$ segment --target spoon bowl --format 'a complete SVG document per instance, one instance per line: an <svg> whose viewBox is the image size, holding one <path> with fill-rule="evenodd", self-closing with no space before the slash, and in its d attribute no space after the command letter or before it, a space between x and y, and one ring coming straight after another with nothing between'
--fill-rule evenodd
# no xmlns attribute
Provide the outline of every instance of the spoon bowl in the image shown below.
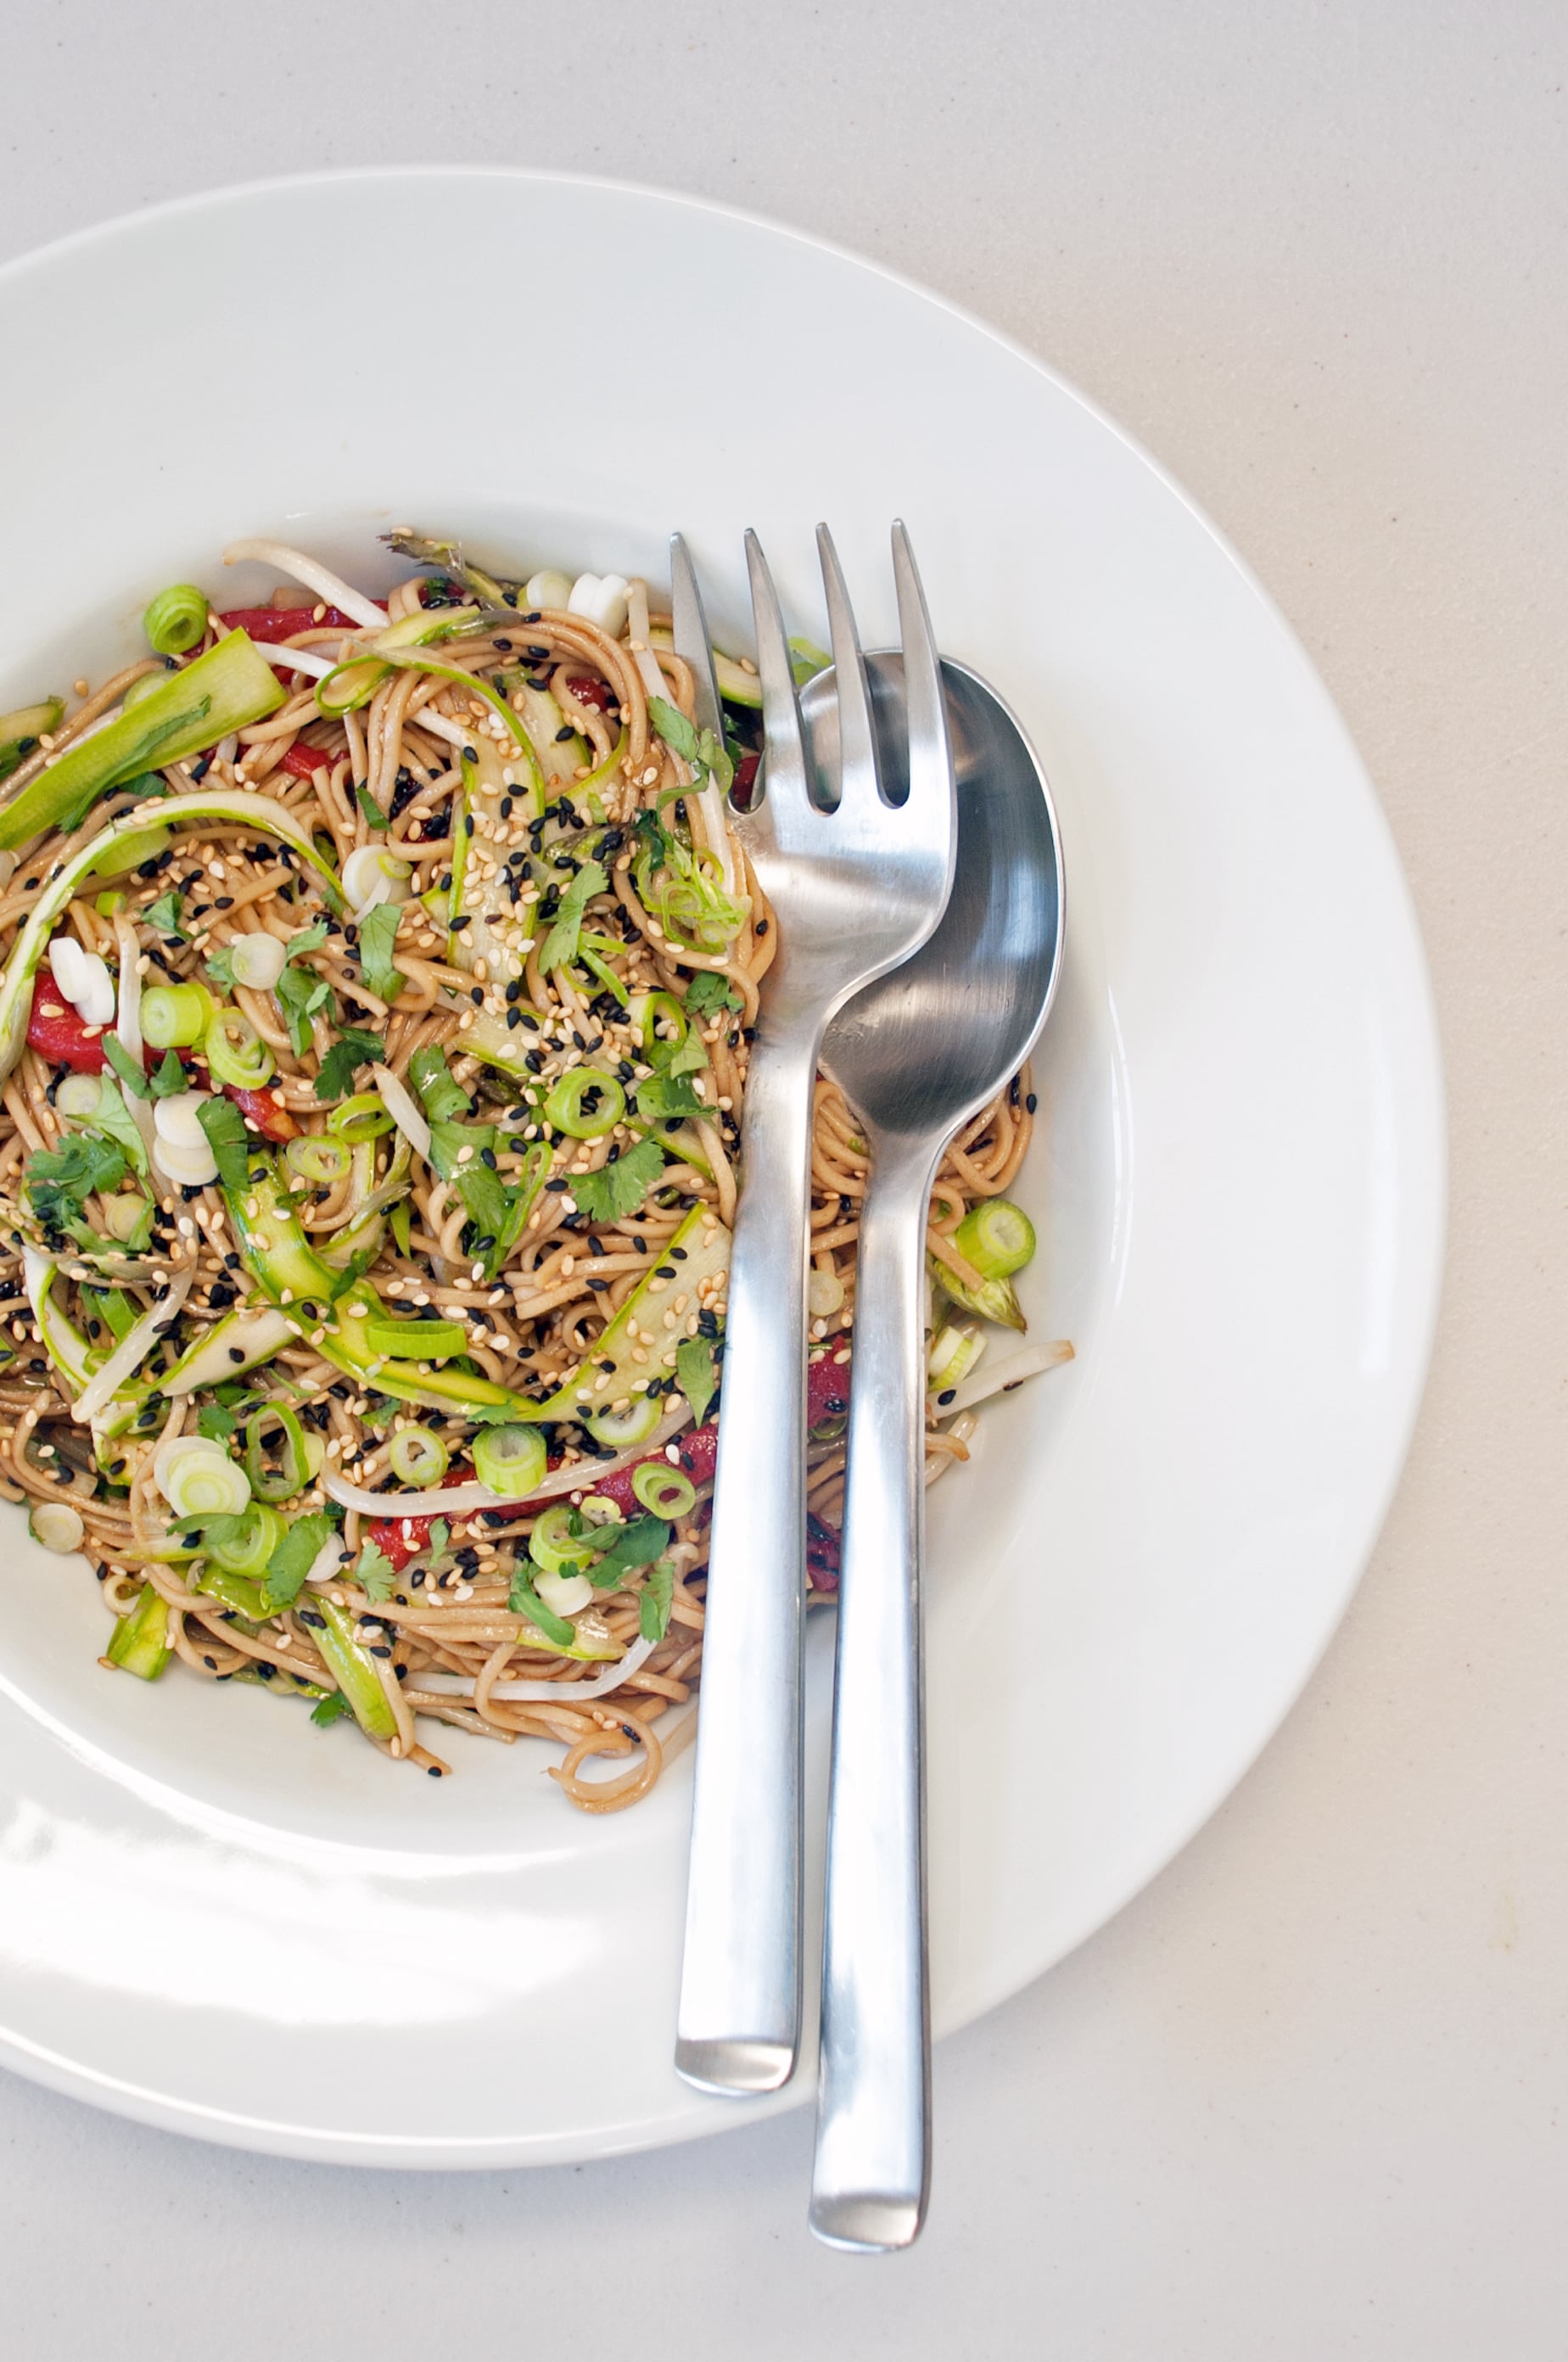
<svg viewBox="0 0 1568 2362"><path fill-rule="evenodd" d="M821 1061L859 1114L878 1129L905 1135L957 1130L1022 1064L1043 1027L1057 988L1062 955L1064 877L1058 826L1043 768L1021 726L1001 697L970 668L944 657L942 668L958 800L958 845L954 884L944 919L920 953L856 995L827 1030ZM885 788L895 798L902 794L901 658L896 651L867 656ZM837 705L830 670L814 678L800 699L808 745L820 773L832 773Z"/></svg>
<svg viewBox="0 0 1568 2362"><path fill-rule="evenodd" d="M932 1182L947 1141L1017 1073L1045 1021L1061 969L1064 877L1056 820L1039 761L1006 704L971 670L944 659L942 671L958 796L955 880L939 928L906 964L866 988L834 1019L820 1060L843 1090L865 1131L871 1163L860 1217L830 1783L817 2133L810 2224L827 2244L865 2251L906 2246L920 2232L929 2187L930 2056L924 1864L923 1718L920 1585L924 1483L925 1231ZM902 681L897 657L867 658L885 787L896 796ZM801 697L812 760L831 778L835 704L831 675L822 675Z"/></svg>

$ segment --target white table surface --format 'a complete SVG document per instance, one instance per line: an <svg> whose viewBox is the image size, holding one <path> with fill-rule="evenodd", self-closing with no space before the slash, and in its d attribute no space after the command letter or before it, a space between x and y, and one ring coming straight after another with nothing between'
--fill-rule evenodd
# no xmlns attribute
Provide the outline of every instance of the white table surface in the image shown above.
<svg viewBox="0 0 1568 2362"><path fill-rule="evenodd" d="M1132 2362L1561 2356L1568 2353L1565 1648L1564 1256L1568 669L1568 15L1559 1L966 0L966 6L474 0L460 7L128 0L100 9L39 3L6 15L0 256L150 200L271 172L407 158L546 164L668 183L814 228L933 283L1036 349L1146 442L1229 534L1304 637L1371 765L1412 880L1441 1003L1452 1112L1452 1243L1441 1343L1406 1479L1356 1604L1299 1707L1237 1795L1157 1883L1054 1975L938 2052L936 2192L924 2241L897 2262L827 2254L803 2230L810 2120L801 2114L686 2149L569 2171L392 2177L254 2158L141 2129L0 2075L0 2193L8 2352L168 2362L579 2348L647 2356L1132 2357Z"/></svg>

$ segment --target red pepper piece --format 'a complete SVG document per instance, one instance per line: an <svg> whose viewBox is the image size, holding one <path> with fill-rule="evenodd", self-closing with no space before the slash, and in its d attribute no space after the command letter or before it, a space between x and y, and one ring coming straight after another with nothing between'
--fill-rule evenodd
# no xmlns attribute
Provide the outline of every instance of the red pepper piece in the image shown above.
<svg viewBox="0 0 1568 2362"><path fill-rule="evenodd" d="M276 1141L285 1141L297 1135L299 1127L276 1091L269 1087L248 1089L226 1086L225 1093L266 1138Z"/></svg>
<svg viewBox="0 0 1568 2362"><path fill-rule="evenodd" d="M733 791L736 804L745 811L749 809L753 790L760 766L761 756L756 753L748 753L741 756L735 764L733 784Z"/></svg>
<svg viewBox="0 0 1568 2362"><path fill-rule="evenodd" d="M318 768L329 768L337 758L329 752L296 743L279 758L278 768L296 778L311 778Z"/></svg>
<svg viewBox="0 0 1568 2362"><path fill-rule="evenodd" d="M65 1000L47 977L35 983L27 1036L28 1044L49 1064L68 1065L73 1072L94 1074L103 1072L109 1064L101 1043L107 1027L98 1026L89 1029L75 1009Z"/></svg>
<svg viewBox="0 0 1568 2362"><path fill-rule="evenodd" d="M602 712L606 712L615 701L613 692L606 683L599 679L586 677L568 677L567 687L579 702Z"/></svg>
<svg viewBox="0 0 1568 2362"><path fill-rule="evenodd" d="M806 1425L812 1430L828 1420L846 1416L849 1403L850 1364L835 1360L836 1353L845 1349L846 1340L841 1335L828 1339L822 1357L808 1363Z"/></svg>
<svg viewBox="0 0 1568 2362"><path fill-rule="evenodd" d="M359 627L353 619L330 607L318 618L313 606L283 609L271 607L241 609L222 613L219 619L226 629L243 629L256 643L277 644L309 630L332 628L357 631Z"/></svg>

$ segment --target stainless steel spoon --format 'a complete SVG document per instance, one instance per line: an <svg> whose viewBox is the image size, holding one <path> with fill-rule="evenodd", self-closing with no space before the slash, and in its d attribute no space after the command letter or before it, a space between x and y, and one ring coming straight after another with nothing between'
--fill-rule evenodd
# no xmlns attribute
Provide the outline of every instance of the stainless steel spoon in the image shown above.
<svg viewBox="0 0 1568 2362"><path fill-rule="evenodd" d="M929 2035L924 1874L921 1600L925 1379L924 1232L931 1186L945 1142L1014 1075L1043 1027L1060 973L1064 870L1055 814L1039 762L1005 703L972 671L944 659L943 671L959 800L955 882L940 928L910 961L857 995L832 1023L821 1058L859 1116L871 1150L871 1169L860 1222L830 1790L818 2121L810 2224L829 2244L864 2250L908 2246L922 2224L929 2180ZM900 659L867 657L886 783L893 794L902 733ZM801 697L813 759L831 777L835 701L831 675L822 675Z"/></svg>

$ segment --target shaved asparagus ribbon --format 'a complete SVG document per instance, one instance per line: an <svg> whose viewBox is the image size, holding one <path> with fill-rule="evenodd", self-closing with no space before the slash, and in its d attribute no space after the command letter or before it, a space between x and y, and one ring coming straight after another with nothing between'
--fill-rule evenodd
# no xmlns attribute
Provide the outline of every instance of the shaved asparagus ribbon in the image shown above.
<svg viewBox="0 0 1568 2362"><path fill-rule="evenodd" d="M720 861L722 888L733 900L741 892L724 798L710 772L696 800L701 808L710 846ZM649 645L650 631L646 581L636 578L629 587L630 635L636 666L649 697L667 699L671 690ZM671 749L671 757L682 784L690 784L690 767Z"/></svg>
<svg viewBox="0 0 1568 2362"><path fill-rule="evenodd" d="M580 1491L589 1495L604 1480L656 1452L690 1421L692 1415L690 1404L681 1401L645 1441L606 1461L580 1461L549 1473L534 1486L524 1500L509 1500L477 1483L445 1489L375 1492L353 1485L332 1470L324 1470L320 1480L325 1491L341 1506L374 1518L457 1517L505 1508L522 1511L545 1499Z"/></svg>
<svg viewBox="0 0 1568 2362"><path fill-rule="evenodd" d="M144 1314L92 1378L71 1407L73 1421L86 1425L104 1410L125 1381L133 1375L179 1313L193 1282L194 1265L189 1264L176 1275L162 1300Z"/></svg>

